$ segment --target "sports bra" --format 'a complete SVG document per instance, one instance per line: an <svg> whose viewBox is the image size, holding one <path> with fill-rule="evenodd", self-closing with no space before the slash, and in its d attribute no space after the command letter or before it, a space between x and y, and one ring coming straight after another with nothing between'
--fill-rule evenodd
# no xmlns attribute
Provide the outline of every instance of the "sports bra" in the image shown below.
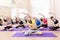
<svg viewBox="0 0 60 40"><path fill-rule="evenodd" d="M28 22L27 23L28 25L33 26L35 25L35 20L32 19Z"/></svg>
<svg viewBox="0 0 60 40"><path fill-rule="evenodd" d="M59 21L55 19L54 21L53 19L54 24L57 24L58 22Z"/></svg>
<svg viewBox="0 0 60 40"><path fill-rule="evenodd" d="M47 19L44 18L43 21L43 23L47 24Z"/></svg>
<svg viewBox="0 0 60 40"><path fill-rule="evenodd" d="M41 21L40 20L36 20L36 26L37 26L41 25Z"/></svg>

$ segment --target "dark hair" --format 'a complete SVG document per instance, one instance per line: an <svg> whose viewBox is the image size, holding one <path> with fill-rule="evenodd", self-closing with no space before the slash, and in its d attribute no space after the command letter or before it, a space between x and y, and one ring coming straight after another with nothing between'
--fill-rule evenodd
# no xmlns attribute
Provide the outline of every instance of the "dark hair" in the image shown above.
<svg viewBox="0 0 60 40"><path fill-rule="evenodd" d="M3 20L1 19L0 19L1 22Z"/></svg>
<svg viewBox="0 0 60 40"><path fill-rule="evenodd" d="M55 17L51 16L50 19L51 19Z"/></svg>
<svg viewBox="0 0 60 40"><path fill-rule="evenodd" d="M27 23L27 20L24 21Z"/></svg>
<svg viewBox="0 0 60 40"><path fill-rule="evenodd" d="M6 21L7 23L7 20L3 19L5 23Z"/></svg>
<svg viewBox="0 0 60 40"><path fill-rule="evenodd" d="M32 20L30 20L29 23L32 24Z"/></svg>
<svg viewBox="0 0 60 40"><path fill-rule="evenodd" d="M44 19L40 18L41 21L44 21L42 20Z"/></svg>

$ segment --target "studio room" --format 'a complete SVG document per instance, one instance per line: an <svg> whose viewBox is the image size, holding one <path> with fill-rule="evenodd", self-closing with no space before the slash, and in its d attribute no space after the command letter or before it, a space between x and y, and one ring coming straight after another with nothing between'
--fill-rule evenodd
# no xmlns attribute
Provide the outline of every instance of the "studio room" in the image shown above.
<svg viewBox="0 0 60 40"><path fill-rule="evenodd" d="M60 0L0 0L0 40L60 40Z"/></svg>

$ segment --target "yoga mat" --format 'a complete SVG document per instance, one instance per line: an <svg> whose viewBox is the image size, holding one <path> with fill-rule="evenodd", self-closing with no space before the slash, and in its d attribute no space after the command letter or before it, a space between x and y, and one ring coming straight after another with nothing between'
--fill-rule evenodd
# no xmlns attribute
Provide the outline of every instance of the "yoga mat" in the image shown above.
<svg viewBox="0 0 60 40"><path fill-rule="evenodd" d="M12 35L12 37L57 37L55 34L51 33L45 33L38 35L40 34L33 34L25 36L24 35L23 33L14 33L16 34Z"/></svg>
<svg viewBox="0 0 60 40"><path fill-rule="evenodd" d="M48 26L47 28L38 29L41 31L51 31ZM58 30L54 30L56 31L60 31L60 29L56 29Z"/></svg>
<svg viewBox="0 0 60 40"><path fill-rule="evenodd" d="M50 31L50 29L48 27L46 28L38 29L41 31Z"/></svg>
<svg viewBox="0 0 60 40"><path fill-rule="evenodd" d="M19 27L21 28L13 28L13 31L18 31L25 30L29 30L29 28L25 28Z"/></svg>
<svg viewBox="0 0 60 40"><path fill-rule="evenodd" d="M11 31L20 31L25 30L29 30L29 28L28 27L24 28L21 27L17 28L13 27L13 30ZM39 31L52 31L48 28L50 27L39 29ZM56 30L56 31L60 31L60 30ZM3 31L5 30L0 30ZM8 31L9 31L9 30L8 29Z"/></svg>
<svg viewBox="0 0 60 40"><path fill-rule="evenodd" d="M28 30L29 28L28 27L24 28L20 27L18 28L14 27L13 26L12 31L17 31ZM7 31L3 29L2 29L1 31ZM9 30L8 29L8 31L9 31Z"/></svg>
<svg viewBox="0 0 60 40"><path fill-rule="evenodd" d="M29 28L27 27L25 28L13 28L13 31L18 31L25 30L29 30ZM39 29L39 31L52 31L48 28L50 27ZM60 31L60 30L54 30L56 31Z"/></svg>

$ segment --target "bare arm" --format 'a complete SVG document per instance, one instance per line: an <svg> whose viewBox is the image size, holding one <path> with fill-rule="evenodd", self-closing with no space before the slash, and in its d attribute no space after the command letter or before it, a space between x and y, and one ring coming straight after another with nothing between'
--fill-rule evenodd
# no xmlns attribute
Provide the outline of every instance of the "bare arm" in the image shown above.
<svg viewBox="0 0 60 40"><path fill-rule="evenodd" d="M43 16L44 18L45 16L43 14L39 13L39 15Z"/></svg>
<svg viewBox="0 0 60 40"><path fill-rule="evenodd" d="M56 17L56 15L54 13L50 12L49 11L50 16L52 16Z"/></svg>
<svg viewBox="0 0 60 40"><path fill-rule="evenodd" d="M32 16L28 14L25 13L21 13L26 15L31 18L32 18Z"/></svg>

